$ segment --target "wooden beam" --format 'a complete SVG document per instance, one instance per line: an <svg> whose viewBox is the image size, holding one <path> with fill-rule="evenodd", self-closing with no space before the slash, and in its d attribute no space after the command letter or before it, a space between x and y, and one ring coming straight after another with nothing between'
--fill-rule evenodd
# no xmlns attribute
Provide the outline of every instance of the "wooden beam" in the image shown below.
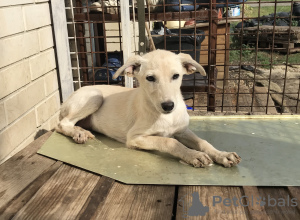
<svg viewBox="0 0 300 220"><path fill-rule="evenodd" d="M132 36L130 22L129 2L130 1L120 1L121 24L122 36L122 44L123 56L124 64L127 60L131 55L131 38ZM133 78L131 77L125 76L125 87L133 88Z"/></svg>
<svg viewBox="0 0 300 220"><path fill-rule="evenodd" d="M52 18L54 34L55 44L56 56L57 60L58 70L61 92L61 99L64 103L68 97L74 92L72 71L71 66L70 51L68 38L66 17L64 1L56 0L52 0L51 3Z"/></svg>
<svg viewBox="0 0 300 220"><path fill-rule="evenodd" d="M195 20L207 20L208 18L208 14L211 12L208 10L197 10L196 12L192 11L182 11L180 17L178 12L174 12L158 13L150 13L150 20L153 21L160 21L189 20L195 18L197 19ZM77 22L88 21L88 17L87 13L75 13L74 16L74 21ZM89 16L91 21L96 21L103 22L103 17L99 14L102 12L93 12L89 14ZM119 22L119 16L116 14L105 14L104 17L105 17L105 21L112 21ZM213 10L212 13L213 18L218 19L218 14L217 10ZM145 19L148 20L149 14L145 12ZM131 13L130 17L131 21L133 19L133 15ZM121 6L123 4L129 4L126 2L121 2Z"/></svg>

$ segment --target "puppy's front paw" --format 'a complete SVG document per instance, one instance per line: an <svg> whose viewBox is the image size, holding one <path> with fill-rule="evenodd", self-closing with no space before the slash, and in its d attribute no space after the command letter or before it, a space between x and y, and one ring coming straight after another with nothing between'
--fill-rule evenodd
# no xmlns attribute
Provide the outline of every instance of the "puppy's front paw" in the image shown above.
<svg viewBox="0 0 300 220"><path fill-rule="evenodd" d="M194 166L195 167L204 167L209 165L213 163L213 162L209 156L205 153L197 151L195 151L189 155L188 158L185 159L185 162Z"/></svg>
<svg viewBox="0 0 300 220"><path fill-rule="evenodd" d="M231 167L240 163L241 159L241 158L237 153L233 152L221 152L216 156L215 161L220 164L221 164L225 167Z"/></svg>

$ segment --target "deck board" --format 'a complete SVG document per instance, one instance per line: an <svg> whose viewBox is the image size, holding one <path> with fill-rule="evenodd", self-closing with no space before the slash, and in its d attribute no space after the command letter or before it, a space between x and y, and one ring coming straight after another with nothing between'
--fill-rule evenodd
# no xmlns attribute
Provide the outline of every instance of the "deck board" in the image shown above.
<svg viewBox="0 0 300 220"><path fill-rule="evenodd" d="M257 187L253 186L243 186L244 195L247 197L245 199L247 203L244 204L249 204L248 208L249 216L254 220L265 220L269 219L268 215L266 213L264 206L261 206L255 202L251 202L254 197L255 199L260 197L260 195Z"/></svg>
<svg viewBox="0 0 300 220"><path fill-rule="evenodd" d="M257 220L274 219L300 219L300 187L277 187L233 186L179 186L143 185L126 185L104 176L97 175L36 154L37 150L51 134L50 131L0 166L0 219L127 219L224 219L253 219ZM298 203L296 206L274 206L270 205L260 206L250 202L252 197L258 197L273 198L278 201L282 198L296 198ZM209 212L204 216L198 216L192 217L184 215L191 204L193 192L198 192L200 200L204 206L209 206ZM232 205L226 206L219 204L213 205L213 196L219 196L223 199L228 198L244 198L240 200L246 205L249 201L249 206L244 207L240 205L236 206Z"/></svg>
<svg viewBox="0 0 300 220"><path fill-rule="evenodd" d="M93 189L97 183L100 177L91 173L66 165L62 165L58 170L43 186L23 208L15 215L13 219L74 219L78 214L88 198Z"/></svg>
<svg viewBox="0 0 300 220"><path fill-rule="evenodd" d="M175 186L166 186L144 185L128 185L116 182L115 182L108 195L104 203L104 204L98 206L98 209L92 219L146 219L171 219L174 199L175 193Z"/></svg>
<svg viewBox="0 0 300 220"><path fill-rule="evenodd" d="M127 219L128 216L135 198L139 188L133 185L127 185L116 182L115 182L108 195L103 205L98 207L92 219L112 219L117 220L122 219Z"/></svg>
<svg viewBox="0 0 300 220"><path fill-rule="evenodd" d="M154 219L159 220L172 219L172 211L175 195L175 186L170 186L142 185L136 186L138 189L137 193L133 202L127 219L137 220L144 219L144 220L149 219L149 220Z"/></svg>
<svg viewBox="0 0 300 220"><path fill-rule="evenodd" d="M300 186L296 187L290 186L288 188L289 193L292 198L296 198L298 202L297 207L299 214L300 212Z"/></svg>
<svg viewBox="0 0 300 220"><path fill-rule="evenodd" d="M115 181L115 180L112 179L108 177L102 176L97 183L93 191L86 202L78 216L78 219L81 220L92 219L95 214L98 207L102 207L104 202L112 187Z"/></svg>
<svg viewBox="0 0 300 220"><path fill-rule="evenodd" d="M12 200L4 207L0 211L1 220L2 219L10 219L28 202L35 194L48 180L58 169L62 164L62 162L58 161L46 170L38 177L27 187L16 198Z"/></svg>
<svg viewBox="0 0 300 220"><path fill-rule="evenodd" d="M279 220L281 220L300 219L300 216L297 207L292 207L291 204L292 203L288 204L288 198L289 194L287 188L283 187L258 187L260 195L264 200L266 203L265 208L266 212L270 219ZM281 202L280 206L279 202Z"/></svg>
<svg viewBox="0 0 300 220"><path fill-rule="evenodd" d="M35 154L40 147L48 138L51 134L51 132L45 134L32 143L24 149L15 155L3 164L0 167L0 213L4 209L8 202L16 196L26 187L38 177L42 173L57 161Z"/></svg>
<svg viewBox="0 0 300 220"><path fill-rule="evenodd" d="M227 198L231 199L235 197L240 198L244 195L240 187L218 186L180 186L179 189L178 198L176 219L182 219L186 217L191 218L187 216L188 210L192 203L193 197L191 196L194 192L198 192L199 196L199 199L203 205L208 207L209 211L204 216L200 216L190 217L194 220L215 219L238 219L240 220L249 219L247 209L240 205L236 206L232 204L228 206L223 206L223 201ZM222 201L220 204L216 202L220 199L216 197L221 197ZM215 206L212 204L215 196Z"/></svg>

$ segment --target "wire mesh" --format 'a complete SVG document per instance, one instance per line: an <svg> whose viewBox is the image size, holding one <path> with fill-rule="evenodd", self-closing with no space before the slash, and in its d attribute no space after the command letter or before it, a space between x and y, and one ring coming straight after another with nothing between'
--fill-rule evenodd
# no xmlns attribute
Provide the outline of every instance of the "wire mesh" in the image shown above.
<svg viewBox="0 0 300 220"><path fill-rule="evenodd" d="M139 10L144 12L143 18L139 20L137 1L130 1L130 9L132 28L132 54L140 54L141 46L138 39L142 35L146 36L144 40L147 52L153 49L150 43L152 39L156 49L166 49L178 53L188 53L207 70L207 77L201 77L199 73L184 77L181 89L188 109L205 114L209 111L231 114L299 114L300 76L300 1L286 0L288 1L218 0L145 0L143 8ZM124 80L121 76L116 80L111 79L114 72L123 64L122 51L122 37L126 35L126 30L121 30L120 19L120 7L119 0L102 0L98 1L84 0L65 0L66 6L73 75L75 88L89 85L106 84L124 86ZM151 35L144 31L146 26L150 29ZM138 24L142 20L146 22Z"/></svg>

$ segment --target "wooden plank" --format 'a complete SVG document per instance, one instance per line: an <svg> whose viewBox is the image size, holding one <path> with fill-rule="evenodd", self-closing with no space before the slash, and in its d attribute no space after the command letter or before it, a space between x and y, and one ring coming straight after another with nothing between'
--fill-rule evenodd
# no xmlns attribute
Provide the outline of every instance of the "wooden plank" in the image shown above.
<svg viewBox="0 0 300 220"><path fill-rule="evenodd" d="M224 65L224 61L225 57L224 54L220 54L219 56L219 53L216 57L216 64L223 65ZM202 65L207 65L208 63L208 56L207 53L205 57L205 55L201 56L200 57L200 62L198 62Z"/></svg>
<svg viewBox="0 0 300 220"><path fill-rule="evenodd" d="M150 13L150 19L153 21L175 21L180 19L183 20L189 20L193 18L197 18L197 20L207 20L209 12L209 10L197 10L196 13L196 17L194 11L182 11L180 17L178 12L170 12L162 13ZM86 13L75 13L74 16L74 22L87 21L88 17ZM104 13L105 21L113 21L118 22L120 21L119 16L118 14L105 14ZM90 13L89 17L91 21L94 21L103 22L102 13L100 17L100 13L94 12L96 13ZM214 18L218 18L218 12L214 9L212 12L212 17ZM147 20L149 16L146 12L145 16L146 20ZM133 18L132 14L131 13L130 17L131 21ZM129 8L128 6L127 9ZM121 15L122 17L122 12Z"/></svg>
<svg viewBox="0 0 300 220"><path fill-rule="evenodd" d="M115 182L108 195L103 205L99 206L91 220L93 219L97 220L98 219L112 219L116 220L121 219L119 220L127 219L132 204L138 191L138 187L137 187L133 185L127 185L116 182Z"/></svg>
<svg viewBox="0 0 300 220"><path fill-rule="evenodd" d="M217 49L222 50L226 51L225 50L225 45L223 44L218 44L217 42ZM209 49L208 45L206 45L202 46L202 43L201 46L201 51L204 50L206 51L204 52L208 52L206 50L208 50ZM217 52L219 52L218 50Z"/></svg>
<svg viewBox="0 0 300 220"><path fill-rule="evenodd" d="M96 185L100 177L91 173L66 165L62 165L58 170L43 186L25 206L15 215L13 219L74 219L78 214Z"/></svg>
<svg viewBox="0 0 300 220"><path fill-rule="evenodd" d="M187 217L187 219L235 219L243 220L244 219L248 219L248 214L246 209L236 200L237 207L233 203L233 199L236 198L239 200L243 195L242 191L240 187L216 186L183 186L179 188L178 199L177 206L176 219L183 219ZM188 211L195 201L191 202L197 198L199 194L199 199L203 206L207 206L209 209L207 213L203 213L205 216L194 216L189 218ZM224 206L223 201L228 198L231 199L231 204L228 206ZM223 200L219 203L216 203L221 199ZM215 204L213 203L215 199Z"/></svg>
<svg viewBox="0 0 300 220"><path fill-rule="evenodd" d="M218 57L218 55L221 56L225 57L224 53L225 55L225 50L217 50L216 53ZM202 51L201 50L200 55L207 55L208 53L208 51Z"/></svg>
<svg viewBox="0 0 300 220"><path fill-rule="evenodd" d="M225 35L217 35L217 41L216 45L225 45L225 41L226 39ZM207 46L209 45L207 37L201 44L201 49L202 47L203 46Z"/></svg>
<svg viewBox="0 0 300 220"><path fill-rule="evenodd" d="M62 164L62 162L58 161L56 163L51 166L46 170L38 177L15 198L8 203L7 206L3 207L0 211L0 219L10 219L27 203L42 186L58 169Z"/></svg>
<svg viewBox="0 0 300 220"><path fill-rule="evenodd" d="M130 208L130 211L127 219L134 219L138 220L143 219L150 219L148 220L157 219L155 220L163 219L161 220L167 219L171 219L172 217L173 206L175 195L175 186L166 186L144 185L134 186L139 188L134 200Z"/></svg>
<svg viewBox="0 0 300 220"><path fill-rule="evenodd" d="M252 220L265 220L269 219L264 208L264 206L259 206L261 205L256 203L258 197L259 199L260 195L257 187L253 186L243 186L244 194L246 196L246 200L249 205L247 208L248 208L249 212L249 216L250 216ZM256 200L255 201L253 204L252 199Z"/></svg>
<svg viewBox="0 0 300 220"><path fill-rule="evenodd" d="M108 177L102 176L95 187L85 204L81 210L78 216L78 219L83 220L87 219L91 219L94 215L98 207L104 206L103 205L103 204L111 189L115 181L115 180L112 179Z"/></svg>
<svg viewBox="0 0 300 220"><path fill-rule="evenodd" d="M0 166L0 210L4 207L17 195L31 183L42 173L57 161L35 154L36 152L48 138L53 132L48 132L40 137Z"/></svg>
<svg viewBox="0 0 300 220"><path fill-rule="evenodd" d="M104 204L98 207L96 214L92 219L115 219L113 220L122 219L163 219L171 219L172 214L173 204L175 193L175 186L136 185L127 185L116 182L115 183L106 199Z"/></svg>
<svg viewBox="0 0 300 220"><path fill-rule="evenodd" d="M69 45L67 29L66 14L65 9L65 5L64 1L58 0L52 0L50 5L52 10L51 9L52 14L53 24L55 43L56 47L55 46L56 51L59 77L60 83L60 87L62 102L65 102L70 95L74 92L71 64L70 52Z"/></svg>
<svg viewBox="0 0 300 220"><path fill-rule="evenodd" d="M258 187L259 193L263 201L267 202L264 206L266 212L270 219L300 219L300 215L296 207L291 206L291 199L288 191L287 188L281 187Z"/></svg>
<svg viewBox="0 0 300 220"><path fill-rule="evenodd" d="M296 198L297 200L297 208L299 213L300 211L300 187L298 186L289 186L288 189L290 194L292 198Z"/></svg>

